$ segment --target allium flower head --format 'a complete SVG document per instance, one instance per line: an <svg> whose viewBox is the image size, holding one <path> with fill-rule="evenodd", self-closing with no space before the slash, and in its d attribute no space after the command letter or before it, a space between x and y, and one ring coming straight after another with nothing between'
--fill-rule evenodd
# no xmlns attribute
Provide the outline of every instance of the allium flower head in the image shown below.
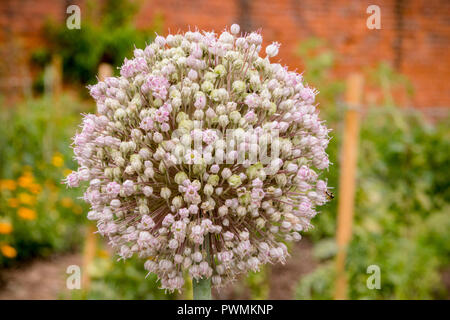
<svg viewBox="0 0 450 320"><path fill-rule="evenodd" d="M243 272L258 270L265 263L284 263L289 255L285 242L301 240L300 233L311 228L310 220L317 214L316 208L327 201L327 183L319 176L330 164L325 150L329 142L328 129L318 117L314 102L317 92L303 82L302 76L268 59L277 55L280 45L276 42L268 46L264 56L260 56L262 37L259 33L239 34L240 26L234 25L220 35L210 32L189 31L184 34L161 36L143 50L136 48L133 59L125 60L118 77L111 77L89 88L97 104L97 114L84 115L81 132L74 137L74 152L80 168L68 176L66 182L69 187L87 186L84 199L92 206L87 218L97 221L99 233L107 237L121 259L137 256L145 260L144 268L158 275L162 287L169 290L179 290L184 284L183 270L196 279L211 277L213 285L222 286Z"/></svg>

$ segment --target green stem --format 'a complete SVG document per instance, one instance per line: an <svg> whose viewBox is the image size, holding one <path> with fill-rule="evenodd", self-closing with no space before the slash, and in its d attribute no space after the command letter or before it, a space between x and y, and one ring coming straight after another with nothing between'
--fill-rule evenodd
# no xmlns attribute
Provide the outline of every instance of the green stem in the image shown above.
<svg viewBox="0 0 450 320"><path fill-rule="evenodd" d="M212 299L211 294L211 278L204 278L199 280L193 279L192 278L193 290L193 299L196 300L210 300ZM204 244L206 251L207 255L206 257L206 261L210 261L211 260L210 253L210 242L209 235L208 235L205 240Z"/></svg>
<svg viewBox="0 0 450 320"><path fill-rule="evenodd" d="M201 279L197 281L197 280L193 279L193 296L194 300L211 300L211 280L212 279L209 278L205 279Z"/></svg>

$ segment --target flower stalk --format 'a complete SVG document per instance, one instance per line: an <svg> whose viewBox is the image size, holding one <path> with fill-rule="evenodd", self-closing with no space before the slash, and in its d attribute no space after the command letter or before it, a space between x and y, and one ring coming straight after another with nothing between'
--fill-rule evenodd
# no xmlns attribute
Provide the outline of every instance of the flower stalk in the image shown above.
<svg viewBox="0 0 450 320"><path fill-rule="evenodd" d="M203 278L205 279L201 279L197 280L193 279L193 296L194 300L211 300L211 278Z"/></svg>

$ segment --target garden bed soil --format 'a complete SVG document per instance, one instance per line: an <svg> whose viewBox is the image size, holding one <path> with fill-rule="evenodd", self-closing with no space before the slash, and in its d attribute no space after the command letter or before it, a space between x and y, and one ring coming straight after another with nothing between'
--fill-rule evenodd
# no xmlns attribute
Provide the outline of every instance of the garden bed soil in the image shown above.
<svg viewBox="0 0 450 320"><path fill-rule="evenodd" d="M11 269L0 270L0 300L9 299L32 299L30 300L41 299L45 300L65 298L70 297L70 293L66 286L67 272L67 267L71 265L81 265L83 256L79 253L70 253L62 255L55 255L45 259L40 258ZM295 245L292 251L292 255L285 265L275 265L271 267L269 282L270 287L268 299L292 299L298 280L304 275L314 270L317 264L312 257L312 245L306 238ZM239 285L230 285L218 291L214 290L214 296L218 299L249 299L251 295L247 287Z"/></svg>

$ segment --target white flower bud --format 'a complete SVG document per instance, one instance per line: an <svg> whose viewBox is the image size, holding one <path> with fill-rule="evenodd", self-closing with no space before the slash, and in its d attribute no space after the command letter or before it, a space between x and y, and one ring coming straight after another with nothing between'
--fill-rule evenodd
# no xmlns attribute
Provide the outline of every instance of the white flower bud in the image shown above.
<svg viewBox="0 0 450 320"><path fill-rule="evenodd" d="M230 30L232 34L237 35L240 31L240 26L237 24L233 24L230 29Z"/></svg>
<svg viewBox="0 0 450 320"><path fill-rule="evenodd" d="M162 189L161 187L161 192L160 194L161 198L165 199L165 200L169 199L170 195L171 197L171 192L169 188L165 187L163 187Z"/></svg>
<svg viewBox="0 0 450 320"><path fill-rule="evenodd" d="M146 197L150 197L153 193L153 188L149 186L145 186L143 189L143 192Z"/></svg>

